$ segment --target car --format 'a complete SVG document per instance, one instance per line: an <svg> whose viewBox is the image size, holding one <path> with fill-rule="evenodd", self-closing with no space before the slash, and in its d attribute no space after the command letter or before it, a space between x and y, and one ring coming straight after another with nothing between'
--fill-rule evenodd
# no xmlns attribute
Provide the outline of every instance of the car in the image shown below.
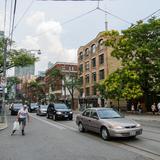
<svg viewBox="0 0 160 160"><path fill-rule="evenodd" d="M56 121L56 120L61 119L67 119L72 120L73 118L73 113L70 108L69 110L67 106L65 105L67 104L59 103L52 103L54 104L49 104L47 110L47 118L51 118Z"/></svg>
<svg viewBox="0 0 160 160"><path fill-rule="evenodd" d="M19 110L24 106L20 103L12 103L12 105L10 107L11 115L17 115Z"/></svg>
<svg viewBox="0 0 160 160"><path fill-rule="evenodd" d="M38 108L38 107L37 103L31 103L28 108L28 110L31 114L31 112L36 112Z"/></svg>
<svg viewBox="0 0 160 160"><path fill-rule="evenodd" d="M90 109L86 109L82 114L76 116L76 123L78 126L79 131L82 132L87 131L87 130L95 132L101 135L102 139L107 140L108 140L112 137L135 137L138 135L142 134L142 126L138 123L132 120L126 118L121 114L117 111L111 108L88 108Z"/></svg>
<svg viewBox="0 0 160 160"><path fill-rule="evenodd" d="M37 109L37 115L43 116L42 115L46 116L47 112L48 105L39 105Z"/></svg>

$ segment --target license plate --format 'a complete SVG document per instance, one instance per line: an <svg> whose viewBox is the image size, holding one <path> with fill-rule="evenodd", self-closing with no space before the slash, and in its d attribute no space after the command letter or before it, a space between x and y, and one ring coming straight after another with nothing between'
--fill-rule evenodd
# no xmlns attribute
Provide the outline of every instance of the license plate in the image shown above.
<svg viewBox="0 0 160 160"><path fill-rule="evenodd" d="M130 134L130 136L135 136L136 135L136 131L131 131Z"/></svg>
<svg viewBox="0 0 160 160"><path fill-rule="evenodd" d="M68 117L68 115L65 115L65 117Z"/></svg>

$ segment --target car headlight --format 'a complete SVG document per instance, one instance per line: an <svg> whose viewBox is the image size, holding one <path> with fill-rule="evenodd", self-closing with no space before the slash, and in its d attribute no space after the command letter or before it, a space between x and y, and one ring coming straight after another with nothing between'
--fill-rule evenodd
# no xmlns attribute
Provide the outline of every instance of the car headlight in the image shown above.
<svg viewBox="0 0 160 160"><path fill-rule="evenodd" d="M141 127L141 125L139 124L137 124L136 127Z"/></svg>
<svg viewBox="0 0 160 160"><path fill-rule="evenodd" d="M70 110L70 114L73 114L72 110L71 112Z"/></svg>
<svg viewBox="0 0 160 160"><path fill-rule="evenodd" d="M55 113L59 115L62 114L62 112L58 112L60 111L57 112Z"/></svg>
<svg viewBox="0 0 160 160"><path fill-rule="evenodd" d="M110 125L110 128L115 129L123 129L123 127L119 125Z"/></svg>

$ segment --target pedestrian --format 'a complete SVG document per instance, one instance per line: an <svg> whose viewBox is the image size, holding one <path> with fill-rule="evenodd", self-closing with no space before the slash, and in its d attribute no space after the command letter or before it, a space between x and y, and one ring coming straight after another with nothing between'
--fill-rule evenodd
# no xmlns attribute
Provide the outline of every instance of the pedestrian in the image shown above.
<svg viewBox="0 0 160 160"><path fill-rule="evenodd" d="M132 102L131 109L132 113L134 113L135 112L135 108L133 103Z"/></svg>
<svg viewBox="0 0 160 160"><path fill-rule="evenodd" d="M142 113L142 107L140 102L138 102L137 107L138 112L141 113Z"/></svg>
<svg viewBox="0 0 160 160"><path fill-rule="evenodd" d="M26 123L26 119L28 119L28 123L30 118L29 115L27 105L23 105L23 108L20 109L17 115L17 120L19 123L20 126L22 123L22 135L25 135L24 128L25 130ZM13 130L11 135L13 135L14 134L16 130Z"/></svg>
<svg viewBox="0 0 160 160"><path fill-rule="evenodd" d="M154 116L155 114L156 108L156 104L154 102L151 107L151 109Z"/></svg>
<svg viewBox="0 0 160 160"><path fill-rule="evenodd" d="M158 111L159 114L160 112L160 101L157 105Z"/></svg>

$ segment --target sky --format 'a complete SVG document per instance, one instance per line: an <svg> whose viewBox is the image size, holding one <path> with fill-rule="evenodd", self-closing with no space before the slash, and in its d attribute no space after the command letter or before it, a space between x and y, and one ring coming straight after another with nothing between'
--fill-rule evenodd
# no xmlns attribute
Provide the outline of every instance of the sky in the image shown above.
<svg viewBox="0 0 160 160"><path fill-rule="evenodd" d="M108 30L114 29L120 31L128 28L131 23L135 23L139 20L144 18L160 8L160 0L104 0L99 2L99 7L129 22L129 23L124 22L119 19L114 17L109 14L105 15L105 13L99 10L93 10L98 6L98 1L64 1L58 2L54 1L26 0L17 0L17 7L15 21L15 28L13 36L17 48L25 48L29 50L36 50L41 49L42 54L38 56L39 60L36 64L36 75L40 71L45 71L47 68L49 60L53 63L58 62L77 62L77 49L81 46L85 45L90 41L95 38L98 33L105 30L105 22L107 19L108 25ZM0 0L0 30L4 30L4 4L5 0ZM6 35L8 35L9 28L10 12L10 5L12 0L7 0L7 8L6 31ZM73 18L84 14L90 12L90 13L76 19ZM13 74L12 71L10 71L10 74ZM24 11L28 8L27 12ZM24 13L26 14L22 17Z"/></svg>

